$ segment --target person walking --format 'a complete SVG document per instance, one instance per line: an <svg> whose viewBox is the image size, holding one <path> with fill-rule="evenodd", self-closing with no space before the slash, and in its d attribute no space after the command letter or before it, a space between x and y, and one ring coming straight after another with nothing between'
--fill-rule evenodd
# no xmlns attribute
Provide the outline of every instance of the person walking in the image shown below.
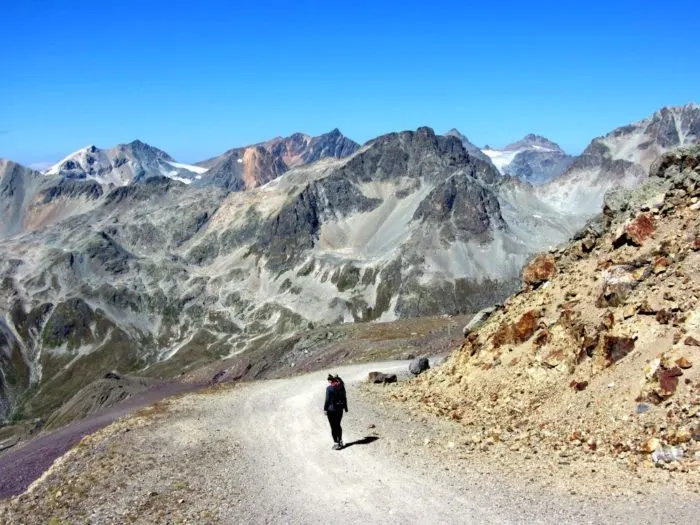
<svg viewBox="0 0 700 525"><path fill-rule="evenodd" d="M347 413L348 411L346 392L342 379L337 375L329 374L327 378L329 384L326 389L326 393L324 407L324 411L327 416L331 429L332 436L334 443L333 450L341 450L343 447L341 421L343 416L343 412Z"/></svg>

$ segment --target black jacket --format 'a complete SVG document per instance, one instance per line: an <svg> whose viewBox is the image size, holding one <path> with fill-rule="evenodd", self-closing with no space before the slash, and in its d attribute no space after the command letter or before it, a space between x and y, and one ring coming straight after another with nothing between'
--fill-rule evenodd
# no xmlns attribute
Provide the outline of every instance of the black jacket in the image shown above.
<svg viewBox="0 0 700 525"><path fill-rule="evenodd" d="M340 383L333 383L326 388L326 394L324 406L324 411L331 412L340 412L344 410L347 411L347 401L345 387Z"/></svg>

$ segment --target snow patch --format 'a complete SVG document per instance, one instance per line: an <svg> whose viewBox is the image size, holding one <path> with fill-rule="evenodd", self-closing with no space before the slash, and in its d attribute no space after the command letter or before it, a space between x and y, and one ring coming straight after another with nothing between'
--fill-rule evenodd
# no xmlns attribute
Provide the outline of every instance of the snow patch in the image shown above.
<svg viewBox="0 0 700 525"><path fill-rule="evenodd" d="M57 175L60 173L62 165L67 161L76 159L81 157L85 155L89 149L94 148L94 145L89 145L76 151L67 156L63 159L49 168L43 172L46 175Z"/></svg>
<svg viewBox="0 0 700 525"><path fill-rule="evenodd" d="M170 161L165 161L169 164L174 167L186 170L201 175L208 171L208 169L203 167L192 165Z"/></svg>
<svg viewBox="0 0 700 525"><path fill-rule="evenodd" d="M512 162L516 155L522 151L522 149L513 151L498 150L490 149L485 149L481 151L489 157L496 168L502 173L507 166Z"/></svg>

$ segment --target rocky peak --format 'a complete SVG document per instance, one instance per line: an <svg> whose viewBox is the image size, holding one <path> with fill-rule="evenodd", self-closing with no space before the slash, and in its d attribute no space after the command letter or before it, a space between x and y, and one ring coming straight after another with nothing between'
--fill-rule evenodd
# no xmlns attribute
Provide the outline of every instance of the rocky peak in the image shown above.
<svg viewBox="0 0 700 525"><path fill-rule="evenodd" d="M310 163L321 159L327 157L341 158L349 156L359 149L360 145L346 137L336 128L330 132L311 139L308 151L303 154L304 163Z"/></svg>
<svg viewBox="0 0 700 525"><path fill-rule="evenodd" d="M34 171L18 163L11 160L7 159L0 158L0 180L6 177L9 173L14 172L19 170Z"/></svg>
<svg viewBox="0 0 700 525"><path fill-rule="evenodd" d="M555 151L564 153L560 146L545 137L531 133L526 135L520 140L506 146L503 150L512 151L523 149L538 149Z"/></svg>
<svg viewBox="0 0 700 525"><path fill-rule="evenodd" d="M461 142L467 153L485 162L491 163L491 159L480 150L479 148L469 141L467 137L455 128L453 128L446 133L445 132L445 136L449 136L457 138Z"/></svg>
<svg viewBox="0 0 700 525"><path fill-rule="evenodd" d="M126 161L131 160L137 160L147 164L155 164L160 161L171 162L175 159L163 151L137 139L129 143L117 145L114 149L115 154L123 154L122 158Z"/></svg>
<svg viewBox="0 0 700 525"><path fill-rule="evenodd" d="M231 149L218 157L198 163L201 167L208 168L207 175L201 183L218 185L230 191L241 191L273 180L292 168L311 163L324 158L342 158L350 155L359 149L359 145L346 137L336 128L330 132L316 137L297 132L287 137L277 137L268 141L250 146ZM242 177L249 182L244 183Z"/></svg>
<svg viewBox="0 0 700 525"><path fill-rule="evenodd" d="M445 136L453 136L457 138L462 141L467 141L468 143L468 138L457 129L456 128L452 128L447 133L446 131Z"/></svg>

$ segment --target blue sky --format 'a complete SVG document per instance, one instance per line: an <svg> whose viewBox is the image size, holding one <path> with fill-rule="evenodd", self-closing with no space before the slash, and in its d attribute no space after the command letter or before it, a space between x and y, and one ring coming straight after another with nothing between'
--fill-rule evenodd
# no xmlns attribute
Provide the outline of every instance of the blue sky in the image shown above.
<svg viewBox="0 0 700 525"><path fill-rule="evenodd" d="M650 114L661 106L700 102L700 46L696 31L700 20L700 3L647 1L527 2L386 2L191 2L24 0L2 5L3 42L0 46L0 156L25 163L54 161L87 144L108 147L138 138L165 150L182 162L194 162L237 146L299 131L317 135L336 127L359 143L386 132L428 125L441 132L456 126L478 145L501 146L531 132L545 135L577 154L594 137Z"/></svg>

